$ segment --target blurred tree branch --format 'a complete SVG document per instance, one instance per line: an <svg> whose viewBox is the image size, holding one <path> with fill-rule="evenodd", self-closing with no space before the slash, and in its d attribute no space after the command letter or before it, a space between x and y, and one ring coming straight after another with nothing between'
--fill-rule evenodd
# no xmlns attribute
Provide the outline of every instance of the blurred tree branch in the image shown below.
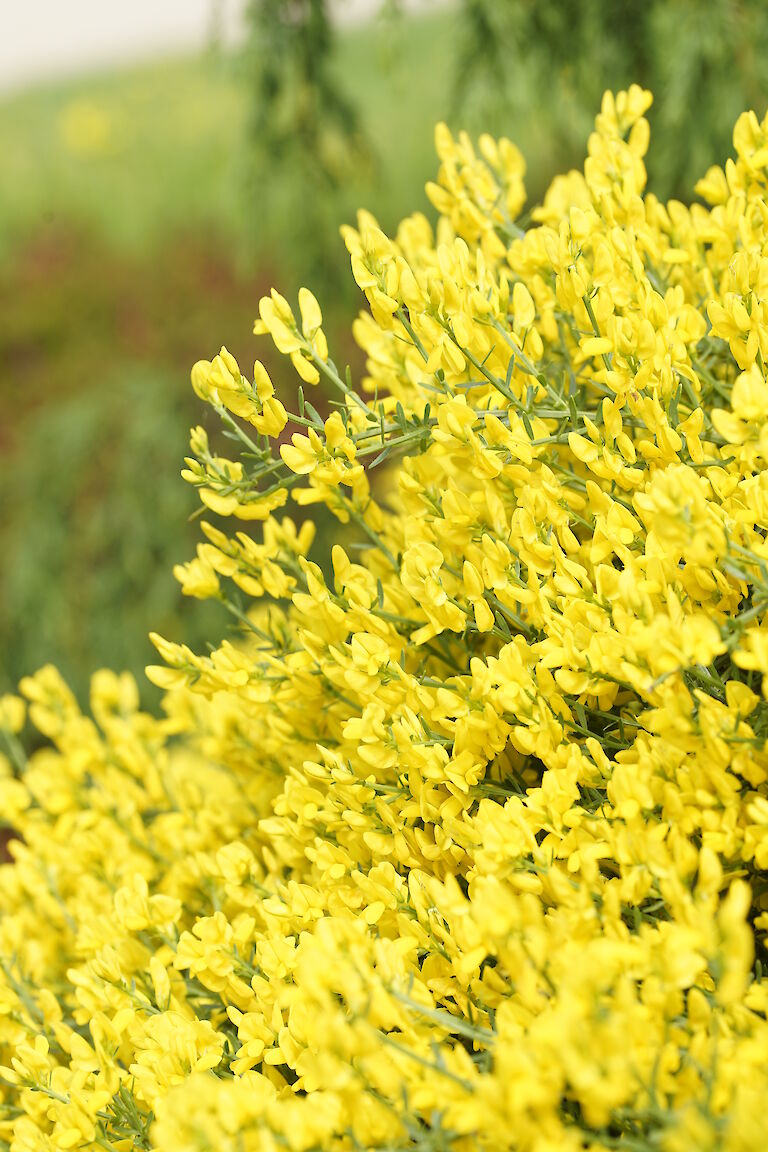
<svg viewBox="0 0 768 1152"><path fill-rule="evenodd" d="M276 163L297 159L325 183L333 186L341 182L349 164L371 161L372 149L364 134L356 105L343 90L331 66L335 37L327 0L252 0L249 8L251 69L254 97L253 131L261 150Z"/></svg>

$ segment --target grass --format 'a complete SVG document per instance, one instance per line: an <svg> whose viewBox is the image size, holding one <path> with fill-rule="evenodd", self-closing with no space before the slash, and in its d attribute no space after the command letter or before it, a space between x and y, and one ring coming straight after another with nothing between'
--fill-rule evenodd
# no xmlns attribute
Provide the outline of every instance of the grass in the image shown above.
<svg viewBox="0 0 768 1152"><path fill-rule="evenodd" d="M109 244L132 250L152 248L174 233L196 233L213 228L220 241L240 248L245 237L249 242L248 257L291 244L291 222L278 211L264 220L259 189L249 177L255 170L269 185L269 204L294 203L293 190L279 187L292 176L270 165L269 157L248 154L249 91L244 62L212 51L197 57L172 60L24 92L0 103L0 151L4 158L0 194L0 251L6 251L45 224L67 223L93 230ZM391 222L410 207L433 167L432 132L435 121L446 114L449 94L445 58L450 46L451 16L414 20L407 31L382 44L376 28L356 28L343 34L335 62L343 81L362 105L363 123L381 158L379 169L349 181L339 197L342 211L365 201Z"/></svg>
<svg viewBox="0 0 768 1152"><path fill-rule="evenodd" d="M41 224L85 227L120 247L153 246L171 229L196 229L215 220L236 226L235 214L241 207L235 194L235 145L240 131L243 109L238 87L221 60L202 58L198 60L179 60L21 93L0 105L0 147L6 160L0 191L0 243L4 248L36 232Z"/></svg>

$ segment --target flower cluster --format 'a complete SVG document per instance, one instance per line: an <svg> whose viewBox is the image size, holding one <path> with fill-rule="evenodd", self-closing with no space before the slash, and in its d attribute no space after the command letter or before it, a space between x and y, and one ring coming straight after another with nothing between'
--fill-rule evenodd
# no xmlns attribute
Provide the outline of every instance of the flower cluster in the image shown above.
<svg viewBox="0 0 768 1152"><path fill-rule="evenodd" d="M389 239L367 213L343 235L368 306L354 325L368 365L360 388L331 360L315 297L302 290L298 315L276 292L260 303L258 324L309 385L324 377L339 399L325 420L303 396L288 413L258 363L251 384L227 351L193 369L194 388L219 414L240 454L223 460L195 428L186 475L215 514L265 522L257 537L208 525L196 559L176 570L186 594L220 599L238 620L238 636L203 654L155 636L162 662L147 672L167 692L162 719L139 713L132 681L103 672L93 678L90 719L49 667L0 705L2 815L17 833L0 876L0 1143L13 1152L108 1149L215 1152L512 1152L757 1152L765 1147L768 1082L768 468L768 123L744 114L734 132L736 159L706 173L692 207L644 194L649 94L635 87L604 99L583 170L556 179L541 205L522 217L524 163L511 142L438 135L437 227L415 214ZM311 560L312 528L272 514L289 503L324 505L344 525L344 546ZM19 740L25 709L44 739L28 759Z"/></svg>

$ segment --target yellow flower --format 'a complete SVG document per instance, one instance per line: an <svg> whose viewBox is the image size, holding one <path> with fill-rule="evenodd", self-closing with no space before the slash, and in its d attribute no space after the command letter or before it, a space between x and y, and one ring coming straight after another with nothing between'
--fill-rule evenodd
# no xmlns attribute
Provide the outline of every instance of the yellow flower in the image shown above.
<svg viewBox="0 0 768 1152"><path fill-rule="evenodd" d="M88 714L51 666L0 701L0 808L14 835L0 873L0 1144L18 1152L150 1146L160 1152L261 1152L403 1148L498 1152L626 1148L763 1152L768 1081L768 980L762 964L768 920L764 873L768 862L768 312L768 120L739 119L735 158L703 182L709 208L645 195L649 94L635 86L602 102L583 171L559 178L522 228L524 162L511 142L435 132L441 168L429 192L440 218L409 217L391 240L367 212L342 233L368 307L353 329L368 361L361 390L328 359L320 306L301 288L297 314L276 291L260 302L258 324L307 381L322 377L337 394L323 417L302 396L290 415L258 360L250 384L226 349L193 367L193 389L224 423L233 458L216 455L202 424L192 430L184 475L214 512L263 522L230 533L206 521L196 558L175 568L185 594L221 600L239 629L202 653L152 634L161 661L146 673L165 693L159 717L143 712L130 677L96 674ZM313 545L313 523L274 516L290 495L300 507L318 504L344 524L343 543ZM20 739L26 707L37 731L28 754ZM290 442L268 444L292 420Z"/></svg>

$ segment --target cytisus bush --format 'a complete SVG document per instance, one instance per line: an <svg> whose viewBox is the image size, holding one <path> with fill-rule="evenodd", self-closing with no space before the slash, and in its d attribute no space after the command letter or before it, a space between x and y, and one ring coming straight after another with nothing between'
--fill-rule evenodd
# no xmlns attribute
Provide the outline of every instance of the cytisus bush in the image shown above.
<svg viewBox="0 0 768 1152"><path fill-rule="evenodd" d="M14 1152L109 1148L188 1152L522 1151L756 1152L766 1146L768 980L763 971L768 913L768 470L768 122L742 115L733 134L737 158L707 172L692 207L644 196L648 93L636 88L604 99L583 172L560 176L522 228L524 162L512 143L437 133L440 173L427 193L440 215L435 229L417 213L389 240L366 213L343 235L368 308L354 324L369 373L359 388L330 360L316 298L302 289L296 313L277 292L260 302L258 323L310 386L322 376L339 396L325 421L303 396L288 414L259 362L248 380L226 350L193 368L194 389L219 415L239 454L218 456L198 426L185 473L214 514L264 523L259 535L207 525L197 558L176 571L187 595L220 598L238 619L242 637L201 655L156 636L163 663L148 672L168 692L162 720L137 712L134 683L103 671L93 678L91 720L50 667L20 685L44 744L27 760L18 739L25 707L16 696L2 702L7 744L0 794L14 861L0 868L0 1143ZM326 568L307 559L313 527L281 518L288 502L325 505L347 527Z"/></svg>

